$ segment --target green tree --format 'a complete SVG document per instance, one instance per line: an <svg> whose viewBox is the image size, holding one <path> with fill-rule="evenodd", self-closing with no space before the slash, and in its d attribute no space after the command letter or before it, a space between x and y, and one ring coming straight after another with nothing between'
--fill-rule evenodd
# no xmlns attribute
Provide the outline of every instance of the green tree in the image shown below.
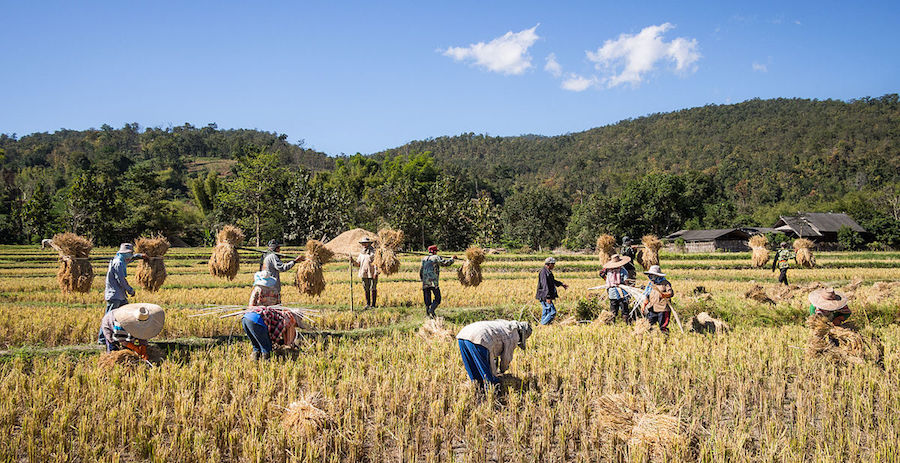
<svg viewBox="0 0 900 463"><path fill-rule="evenodd" d="M534 249L551 249L559 245L563 240L570 213L570 206L565 197L559 190L544 186L526 188L511 195L504 204L503 219L505 226L505 237L513 242L528 246Z"/></svg>
<svg viewBox="0 0 900 463"><path fill-rule="evenodd" d="M83 172L74 179L66 195L66 220L71 231L92 237L97 245L114 245L119 241L120 237L116 230L116 224L121 217L122 209L117 201L117 187L106 174L95 174L91 172Z"/></svg>
<svg viewBox="0 0 900 463"><path fill-rule="evenodd" d="M837 234L838 242L842 249L847 250L859 250L865 242L858 232L854 230L850 227L843 224L839 229Z"/></svg>
<svg viewBox="0 0 900 463"><path fill-rule="evenodd" d="M288 171L281 165L278 153L271 153L264 150L250 153L240 158L234 169L234 175L224 182L216 196L215 207L221 211L220 218L226 221L235 222L245 230L251 230L256 246L261 245L263 233L281 238L284 233L283 197L290 187Z"/></svg>
<svg viewBox="0 0 900 463"><path fill-rule="evenodd" d="M53 207L52 202L43 185L38 185L30 197L24 202L23 211L23 221L25 236L33 243L39 242L43 238L48 238L52 234L54 221Z"/></svg>
<svg viewBox="0 0 900 463"><path fill-rule="evenodd" d="M284 200L285 222L285 239L299 243L308 238L328 240L341 232L349 223L353 202L343 196L342 192L313 177L309 171L302 169L293 175L291 186L287 192Z"/></svg>

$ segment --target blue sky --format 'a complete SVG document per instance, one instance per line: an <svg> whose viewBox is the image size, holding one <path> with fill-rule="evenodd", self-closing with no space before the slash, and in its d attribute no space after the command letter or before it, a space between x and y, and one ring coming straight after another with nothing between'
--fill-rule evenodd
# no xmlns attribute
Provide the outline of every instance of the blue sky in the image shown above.
<svg viewBox="0 0 900 463"><path fill-rule="evenodd" d="M217 123L220 128L252 128L288 134L290 140L332 154L370 153L418 139L471 132L494 135L555 134L580 131L647 114L705 105L734 103L753 98L787 97L848 99L900 92L900 2L505 2L49 2L0 0L0 47L5 62L0 76L0 133L15 134L138 123L145 126Z"/></svg>

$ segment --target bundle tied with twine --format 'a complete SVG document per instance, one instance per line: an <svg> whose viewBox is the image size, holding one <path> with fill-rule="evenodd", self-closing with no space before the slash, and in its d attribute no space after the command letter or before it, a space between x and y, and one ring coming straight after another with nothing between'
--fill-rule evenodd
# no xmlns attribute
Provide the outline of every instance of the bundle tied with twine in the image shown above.
<svg viewBox="0 0 900 463"><path fill-rule="evenodd" d="M93 243L88 239L73 233L68 232L55 235L48 243L59 252L57 279L60 287L64 293L75 292L86 293L90 290L94 276L93 270L88 256L93 247Z"/></svg>
<svg viewBox="0 0 900 463"><path fill-rule="evenodd" d="M229 225L225 225L217 236L217 242L212 255L209 261L209 266L210 274L217 277L223 277L233 281L239 270L240 266L239 256L236 247L240 245L244 239L244 234L239 228Z"/></svg>
<svg viewBox="0 0 900 463"><path fill-rule="evenodd" d="M754 267L761 268L765 266L769 259L769 252L767 248L768 240L764 235L753 235L748 242L752 250L752 262Z"/></svg>
<svg viewBox="0 0 900 463"><path fill-rule="evenodd" d="M334 255L321 241L315 240L308 240L306 247L306 258L297 265L297 271L295 275L295 283L301 293L311 296L318 296L324 291L326 283L324 278L323 267Z"/></svg>
<svg viewBox="0 0 900 463"><path fill-rule="evenodd" d="M423 323L417 333L418 336L427 340L451 342L455 339L455 335L446 325L442 317L437 317L439 318L430 319Z"/></svg>
<svg viewBox="0 0 900 463"><path fill-rule="evenodd" d="M404 239L404 234L402 230L382 229L378 231L378 238L380 245L375 253L375 264L381 273L388 276L398 272L400 268L400 261L396 255L402 246Z"/></svg>
<svg viewBox="0 0 900 463"><path fill-rule="evenodd" d="M147 362L155 365L161 363L163 357L161 352L156 346L149 346L147 351L148 357L146 361L133 351L128 349L122 349L101 354L98 360L98 366L104 370L110 371L117 365L127 369L132 369L149 366Z"/></svg>
<svg viewBox="0 0 900 463"><path fill-rule="evenodd" d="M135 240L135 251L142 254L146 255L147 259L139 261L137 269L136 276L138 284L145 290L151 292L156 292L162 285L167 277L167 273L164 261L163 256L170 247L169 241L161 235L154 237L140 237Z"/></svg>
<svg viewBox="0 0 900 463"><path fill-rule="evenodd" d="M812 268L816 265L815 259L812 253L813 242L804 238L799 238L793 242L793 248L795 252L795 259L797 264L803 267Z"/></svg>
<svg viewBox="0 0 900 463"><path fill-rule="evenodd" d="M852 324L845 323L841 326L835 326L823 316L813 315L807 319L807 325L810 331L807 349L807 356L812 359L821 357L842 364L862 364L868 362L883 364L884 347L880 340L870 331L861 334Z"/></svg>
<svg viewBox="0 0 900 463"><path fill-rule="evenodd" d="M469 247L465 252L466 260L457 270L457 277L462 286L467 287L477 287L483 280L481 265L485 260L485 254L483 249L479 247Z"/></svg>
<svg viewBox="0 0 900 463"><path fill-rule="evenodd" d="M730 331L730 326L725 322L715 318L706 312L701 312L694 317L692 317L689 323L691 331L702 334L708 333L717 334L723 334Z"/></svg>
<svg viewBox="0 0 900 463"><path fill-rule="evenodd" d="M598 399L594 406L595 424L599 432L613 445L624 443L631 454L646 451L651 461L665 461L667 457L666 452L679 443L687 440L688 434L682 421L675 416L657 413L644 402L630 394L605 394Z"/></svg>
<svg viewBox="0 0 900 463"><path fill-rule="evenodd" d="M640 257L641 263L645 270L650 268L653 265L659 265L659 256L658 254L659 250L663 245L662 241L655 235L644 235L642 238L642 243L644 247Z"/></svg>
<svg viewBox="0 0 900 463"><path fill-rule="evenodd" d="M324 410L326 404L322 394L310 392L306 392L301 395L300 399L291 403L285 409L282 419L282 424L288 431L295 431L305 436L312 436L322 429L332 424L333 420Z"/></svg>
<svg viewBox="0 0 900 463"><path fill-rule="evenodd" d="M611 255L615 253L614 249L616 242L615 238L609 234L602 234L597 239L596 250L598 254L599 260L601 267L609 261Z"/></svg>

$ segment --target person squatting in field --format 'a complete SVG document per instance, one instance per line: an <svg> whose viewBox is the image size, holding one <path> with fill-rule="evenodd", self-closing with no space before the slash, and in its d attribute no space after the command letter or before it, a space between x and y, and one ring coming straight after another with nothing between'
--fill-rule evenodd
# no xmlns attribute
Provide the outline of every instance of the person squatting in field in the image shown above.
<svg viewBox="0 0 900 463"><path fill-rule="evenodd" d="M547 325L551 323L555 317L557 313L554 302L558 295L557 287L561 286L568 290L568 286L562 282L555 279L552 271L555 267L556 259L552 257L548 257L545 261L544 266L540 271L538 277L538 284L536 294L536 298L540 303L542 307L542 316L540 321L542 325Z"/></svg>
<svg viewBox="0 0 900 463"><path fill-rule="evenodd" d="M420 279L422 283L424 301L427 315L433 319L436 315L436 309L441 302L441 292L439 287L440 267L452 265L458 257L447 258L443 257L437 255L438 249L437 245L430 245L428 249L429 256L423 258L419 272Z"/></svg>
<svg viewBox="0 0 900 463"><path fill-rule="evenodd" d="M835 326L839 326L851 316L852 312L849 308L848 303L848 298L843 294L835 291L834 288L829 287L816 290L810 293L808 297L810 304L809 311L810 315L816 315L823 316Z"/></svg>
<svg viewBox="0 0 900 463"><path fill-rule="evenodd" d="M646 312L646 316L651 325L656 324L663 333L668 333L668 325L670 320L671 310L670 301L674 294L672 287L669 281L665 278L666 274L662 273L659 265L652 265L648 271L642 272L648 275L649 281L645 288L644 295L645 299L644 306Z"/></svg>
<svg viewBox="0 0 900 463"><path fill-rule="evenodd" d="M276 287L279 293L281 288L280 273L290 270L296 263L303 260L305 256L299 255L294 259L286 263L282 262L278 254L281 249L281 244L278 240L274 239L267 242L267 250L260 263L260 271L265 271L276 280Z"/></svg>
<svg viewBox="0 0 900 463"><path fill-rule="evenodd" d="M507 371L512 360L514 352L517 346L524 350L526 340L532 334L532 329L529 323L524 322L501 320L475 322L464 327L457 335L458 344L465 369L470 379L478 384L480 391L484 389L486 383L496 386L500 381L498 376Z"/></svg>
<svg viewBox="0 0 900 463"><path fill-rule="evenodd" d="M275 278L263 270L254 275L254 288L251 294L249 311L242 316L242 326L252 345L253 351L250 357L254 360L266 360L270 358L274 343L289 346L295 344L299 333L297 329L300 325L302 318L300 314L288 309L271 307L280 304L280 291L277 286Z"/></svg>
<svg viewBox="0 0 900 463"><path fill-rule="evenodd" d="M111 311L128 304L127 297L135 295L135 291L128 282L126 269L127 265L137 259L145 259L144 255L139 253L135 255L133 244L129 243L122 243L114 258L110 260L105 280L105 286L104 297L107 304L106 309L107 314ZM101 327L98 334L98 344L104 345L106 342L105 334Z"/></svg>
<svg viewBox="0 0 900 463"><path fill-rule="evenodd" d="M368 237L364 237L358 242L364 246L362 251L355 260L350 255L349 259L353 266L359 267L358 277L362 280L366 303L365 309L375 308L377 301L377 284L379 271L375 263L375 250L372 244L374 242Z"/></svg>
<svg viewBox="0 0 900 463"><path fill-rule="evenodd" d="M614 254L606 264L604 264L600 274L605 278L610 306L610 310L613 314L613 322L620 312L625 322L629 323L633 321L628 309L629 298L624 289L620 288L620 285L625 285L629 277L628 272L625 267L632 260L628 257L624 257L618 254Z"/></svg>
<svg viewBox="0 0 900 463"><path fill-rule="evenodd" d="M787 272L790 267L790 260L795 258L796 254L788 248L788 242L782 242L778 251L777 251L773 260L772 271L774 272L777 266L779 270L778 282L788 286Z"/></svg>
<svg viewBox="0 0 900 463"><path fill-rule="evenodd" d="M147 359L147 341L159 334L164 325L165 317L164 311L159 305L142 303L135 303L122 306L106 313L101 322L101 330L104 336L107 352L128 349Z"/></svg>

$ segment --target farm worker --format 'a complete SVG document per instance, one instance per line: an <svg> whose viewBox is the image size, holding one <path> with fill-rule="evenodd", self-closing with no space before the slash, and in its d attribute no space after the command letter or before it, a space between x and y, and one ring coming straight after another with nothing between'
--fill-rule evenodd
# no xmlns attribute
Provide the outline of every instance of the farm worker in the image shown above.
<svg viewBox="0 0 900 463"><path fill-rule="evenodd" d="M670 300L674 294L671 284L666 278L659 265L652 265L648 271L642 272L648 275L649 281L645 289L644 294L645 299L644 306L646 310L647 318L651 325L658 324L660 330L664 333L668 333L668 325L670 320L671 310Z"/></svg>
<svg viewBox="0 0 900 463"><path fill-rule="evenodd" d="M264 255L260 270L268 272L276 280L276 288L279 294L281 290L280 273L290 270L296 263L303 260L303 256L299 255L293 260L286 263L282 262L278 255L281 249L281 244L278 240L274 239L267 243L268 252Z"/></svg>
<svg viewBox="0 0 900 463"><path fill-rule="evenodd" d="M298 337L297 328L300 324L302 318L300 314L291 310L273 307L251 307L249 311L243 315L242 324L244 330L250 340L253 350L251 356L252 360L269 360L273 347L273 342L287 346L295 344Z"/></svg>
<svg viewBox="0 0 900 463"><path fill-rule="evenodd" d="M358 242L364 246L362 251L354 261L351 255L350 260L354 266L359 267L358 277L362 280L366 303L365 309L375 308L377 299L377 281L379 272L374 260L375 250L372 244L375 242L368 237L364 237Z"/></svg>
<svg viewBox="0 0 900 463"><path fill-rule="evenodd" d="M636 280L636 269L634 265L634 262L636 254L633 245L633 240L627 236L623 236L622 241L623 243L620 252L621 256L629 258L629 261L624 265L624 269L628 272L628 280Z"/></svg>
<svg viewBox="0 0 900 463"><path fill-rule="evenodd" d="M143 359L147 359L147 341L158 335L164 326L165 318L164 310L159 305L144 303L134 303L121 306L106 313L101 322L101 330L104 334L105 343L108 352L123 349L129 349L140 355Z"/></svg>
<svg viewBox="0 0 900 463"><path fill-rule="evenodd" d="M126 270L127 264L137 259L145 259L144 255L139 253L135 255L132 243L122 243L114 258L110 260L105 280L105 287L104 296L107 304L106 313L116 309L128 303L127 296L135 296L135 290L128 284ZM98 332L98 344L102 345L106 343L105 335L102 329Z"/></svg>
<svg viewBox="0 0 900 463"><path fill-rule="evenodd" d="M540 271L538 277L538 284L536 294L536 298L540 303L542 307L542 313L541 324L546 325L552 322L555 317L557 312L553 301L558 297L557 287L561 286L566 289L568 289L567 285L555 279L552 271L556 263L556 259L552 257L548 257L545 261L544 266Z"/></svg>
<svg viewBox="0 0 900 463"><path fill-rule="evenodd" d="M263 307L276 306L281 304L281 296L276 287L276 280L267 271L260 271L255 273L254 278L254 285L249 302L249 307Z"/></svg>
<svg viewBox="0 0 900 463"><path fill-rule="evenodd" d="M780 272L778 278L778 282L788 286L787 271L790 266L790 260L795 258L795 253L788 249L788 242L782 242L779 249L776 253L773 262L772 271L774 272L777 266Z"/></svg>
<svg viewBox="0 0 900 463"><path fill-rule="evenodd" d="M436 315L436 309L441 302L441 292L439 287L440 267L452 265L458 257L447 258L437 255L438 248L435 244L428 247L429 255L422 259L419 275L422 282L424 301L426 308L427 315L433 319Z"/></svg>
<svg viewBox="0 0 900 463"><path fill-rule="evenodd" d="M624 266L631 262L630 257L624 257L618 254L613 254L607 263L603 265L603 272L605 276L610 306L610 310L614 316L613 321L621 311L624 321L629 322L631 321L628 309L628 294L619 286L625 284L628 277L628 273Z"/></svg>
<svg viewBox="0 0 900 463"><path fill-rule="evenodd" d="M843 294L835 291L834 288L829 287L816 290L810 293L808 297L811 304L809 310L811 315L819 315L824 317L836 326L840 326L845 321L849 318L852 313L848 306L848 298Z"/></svg>
<svg viewBox="0 0 900 463"><path fill-rule="evenodd" d="M501 320L475 322L466 326L458 333L457 338L463 364L471 380L477 383L484 389L485 381L495 385L499 383L498 375L508 370L517 346L524 350L526 339L532 334L532 329L529 323L524 322ZM499 357L499 367L497 361Z"/></svg>

